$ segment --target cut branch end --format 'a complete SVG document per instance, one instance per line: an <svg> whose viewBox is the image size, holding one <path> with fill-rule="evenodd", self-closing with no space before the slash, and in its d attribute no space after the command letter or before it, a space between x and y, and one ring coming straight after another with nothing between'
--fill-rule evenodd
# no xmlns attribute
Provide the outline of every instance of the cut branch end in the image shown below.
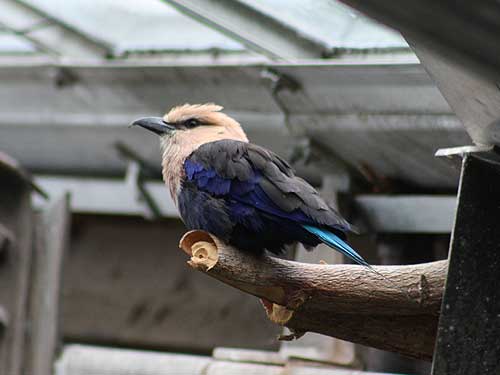
<svg viewBox="0 0 500 375"><path fill-rule="evenodd" d="M179 247L192 257L188 262L189 265L194 268L199 268L206 272L213 268L218 263L218 249L214 240L208 233L200 231L190 231L183 236L180 242Z"/></svg>

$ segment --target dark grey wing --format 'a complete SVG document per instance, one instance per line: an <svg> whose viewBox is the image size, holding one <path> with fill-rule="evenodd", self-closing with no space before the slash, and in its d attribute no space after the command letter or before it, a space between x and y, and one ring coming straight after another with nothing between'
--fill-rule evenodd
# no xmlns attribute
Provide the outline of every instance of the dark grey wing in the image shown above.
<svg viewBox="0 0 500 375"><path fill-rule="evenodd" d="M293 170L287 162L272 152L254 144L231 140L222 140L204 144L191 154L185 163L185 171L188 180L195 183L200 190L219 196L223 195L228 198L256 208L269 214L292 220L299 223L309 225L316 225L342 231L350 230L350 224L344 219L320 197L319 193L308 183L295 175Z"/></svg>

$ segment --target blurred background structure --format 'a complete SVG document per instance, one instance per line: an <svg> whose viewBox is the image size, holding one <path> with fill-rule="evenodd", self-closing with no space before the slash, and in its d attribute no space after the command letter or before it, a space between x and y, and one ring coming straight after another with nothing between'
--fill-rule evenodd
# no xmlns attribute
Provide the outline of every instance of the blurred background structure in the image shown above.
<svg viewBox="0 0 500 375"><path fill-rule="evenodd" d="M9 276L3 268L20 266L6 255L0 269L0 298L0 321L6 334L0 336L0 374L19 375L22 367L42 363L33 374L49 375L40 369L53 367L48 357L58 361L56 375L98 374L174 374L169 366L190 375L211 367L210 374L280 374L285 365L301 373L341 374L332 368L421 374L431 371L428 364L310 334L297 342L282 344L275 339L281 329L267 321L258 300L189 270L177 245L184 228L161 180L158 139L126 125L140 116L161 115L174 104L215 102L242 123L251 140L291 160L300 175L322 190L364 233L352 241L373 264L413 263L446 258L454 217L459 170L433 155L438 149L471 144L471 138L405 40L397 33L333 0L204 1L140 0L0 0L0 149L33 175L31 182L5 155L4 197L21 204L1 206L1 223L13 233L0 236L11 243L37 225L35 252L29 257L29 243L24 243L26 263ZM36 221L22 226L29 208L24 192L33 184L49 198L34 190L31 201L38 214ZM295 258L314 262L334 256L323 249L312 255L298 250ZM18 215L10 230L3 217ZM36 328L45 324L55 324L51 333ZM35 353L50 340L45 357ZM34 316L46 316L47 322L33 323ZM201 355L193 358L164 352ZM308 369L317 360L323 369ZM22 344L27 330L33 337ZM45 306L47 311L40 313L37 306Z"/></svg>

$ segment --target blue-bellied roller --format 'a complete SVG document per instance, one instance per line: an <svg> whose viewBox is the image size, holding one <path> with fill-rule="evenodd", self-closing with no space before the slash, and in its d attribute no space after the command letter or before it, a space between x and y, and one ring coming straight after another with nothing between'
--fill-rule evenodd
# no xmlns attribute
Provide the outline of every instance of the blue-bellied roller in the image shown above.
<svg viewBox="0 0 500 375"><path fill-rule="evenodd" d="M132 123L156 133L160 138L162 153L162 173L171 195L187 228L205 230L231 245L245 251L260 252L267 250L279 255L287 244L302 243L307 249L323 243L340 252L357 263L368 266L365 260L345 241L346 233L353 228L336 210L326 203L311 185L296 175L288 163L273 152L249 142L245 133L238 122L222 112L223 107L213 104L192 105L186 104L172 109L163 117L149 117L138 119Z"/></svg>

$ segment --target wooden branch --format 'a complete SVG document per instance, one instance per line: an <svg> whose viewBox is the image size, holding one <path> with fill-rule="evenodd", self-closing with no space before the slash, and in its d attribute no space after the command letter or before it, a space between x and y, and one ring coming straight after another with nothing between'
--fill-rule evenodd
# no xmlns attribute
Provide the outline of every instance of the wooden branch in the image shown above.
<svg viewBox="0 0 500 375"><path fill-rule="evenodd" d="M236 288L261 298L269 319L276 323L286 326L294 332L293 337L299 337L307 331L315 332L361 344L399 353L414 358L432 360L435 337L447 269L447 260L417 265L397 266L374 266L378 274L358 265L342 265L306 264L262 255L258 256L233 248L205 231L190 231L184 235L179 245L191 258L188 262L190 266Z"/></svg>

